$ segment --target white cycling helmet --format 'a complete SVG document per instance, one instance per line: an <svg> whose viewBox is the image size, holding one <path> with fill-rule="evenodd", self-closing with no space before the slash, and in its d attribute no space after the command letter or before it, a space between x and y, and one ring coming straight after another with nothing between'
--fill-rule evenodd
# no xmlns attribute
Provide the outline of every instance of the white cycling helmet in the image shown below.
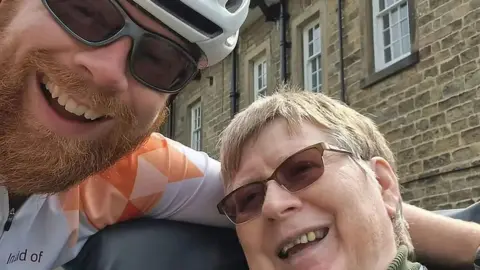
<svg viewBox="0 0 480 270"><path fill-rule="evenodd" d="M248 15L250 0L132 0L146 11L187 40L197 45L202 51L208 62L200 68L214 65L221 61L231 53L238 41L239 30Z"/></svg>

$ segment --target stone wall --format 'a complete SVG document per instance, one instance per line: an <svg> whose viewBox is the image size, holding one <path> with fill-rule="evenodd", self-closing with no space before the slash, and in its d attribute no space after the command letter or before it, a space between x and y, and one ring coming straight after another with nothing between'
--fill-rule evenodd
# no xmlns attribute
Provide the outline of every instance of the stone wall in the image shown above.
<svg viewBox="0 0 480 270"><path fill-rule="evenodd" d="M370 1L345 0L344 11L344 54L345 80L348 102L352 107L373 118L390 143L398 159L399 175L404 188L403 192L405 200L428 209L461 207L480 199L480 59L479 52L480 30L480 0L422 0L410 1L413 20L412 43L415 60L383 79L372 82L372 75L371 8ZM223 62L204 71L201 80L190 85L175 101L174 120L174 139L189 145L190 132L188 107L194 102L200 100L203 108L203 131L202 150L217 158L218 135L230 120L231 57ZM289 76L292 82L299 84L303 83L300 28L307 21L316 20L320 22L322 42L323 92L340 99L339 44L336 1L320 0L296 0L288 2L290 15L288 37L292 44L288 59ZM268 56L268 92L272 92L279 77L280 63L280 37L278 23L267 22L263 17L242 31L239 47L239 72L240 110L253 101L250 64L255 54L264 53Z"/></svg>

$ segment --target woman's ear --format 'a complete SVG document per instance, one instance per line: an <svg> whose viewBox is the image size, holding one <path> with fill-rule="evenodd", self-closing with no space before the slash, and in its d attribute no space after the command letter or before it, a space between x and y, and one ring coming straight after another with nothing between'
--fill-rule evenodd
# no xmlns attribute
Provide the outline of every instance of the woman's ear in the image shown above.
<svg viewBox="0 0 480 270"><path fill-rule="evenodd" d="M400 193L398 179L393 169L389 163L384 159L380 157L375 157L371 159L371 167L375 174L376 180L379 184L381 189L382 196L385 206L387 212L390 217L393 218L397 210L398 204L400 200L401 195Z"/></svg>

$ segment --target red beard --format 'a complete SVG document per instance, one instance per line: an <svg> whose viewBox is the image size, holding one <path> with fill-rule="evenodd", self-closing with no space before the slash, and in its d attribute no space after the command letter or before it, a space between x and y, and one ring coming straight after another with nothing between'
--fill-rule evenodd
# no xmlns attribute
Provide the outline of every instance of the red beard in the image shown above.
<svg viewBox="0 0 480 270"><path fill-rule="evenodd" d="M149 128L139 127L132 111L113 96L102 94L110 92L90 86L85 79L60 65L51 58L49 51L39 51L31 52L21 61L14 59L16 44L12 41L5 43L7 33L4 32L15 12L12 4L2 3L0 25L0 178L0 185L6 187L9 192L17 195L48 194L61 192L77 184L91 175L100 172L109 167L140 145L143 141L165 121L166 111L162 112L153 126ZM84 140L61 137L51 132L35 121L33 116L24 110L27 90L26 83L28 75L36 71L47 74L49 79L61 89L68 89L68 94L73 97L81 96L83 100L88 100L93 107L108 108L109 114L115 115L116 126L105 137L95 140ZM140 134L137 130L147 130Z"/></svg>

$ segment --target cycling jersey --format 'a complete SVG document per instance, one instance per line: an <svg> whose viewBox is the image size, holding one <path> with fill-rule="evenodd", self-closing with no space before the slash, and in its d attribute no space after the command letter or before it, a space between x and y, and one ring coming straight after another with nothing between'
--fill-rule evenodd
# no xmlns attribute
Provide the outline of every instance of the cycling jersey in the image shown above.
<svg viewBox="0 0 480 270"><path fill-rule="evenodd" d="M202 152L195 151L179 143L166 138L159 134L153 134L146 143L132 154L119 161L111 168L87 179L79 185L65 192L50 196L35 195L29 198L19 210L14 213L9 207L8 194L5 188L0 187L0 270L51 270L68 262L76 256L88 238L106 226L123 221L144 216L190 222L216 226L229 226L229 222L217 212L215 205L223 195L219 163Z"/></svg>

